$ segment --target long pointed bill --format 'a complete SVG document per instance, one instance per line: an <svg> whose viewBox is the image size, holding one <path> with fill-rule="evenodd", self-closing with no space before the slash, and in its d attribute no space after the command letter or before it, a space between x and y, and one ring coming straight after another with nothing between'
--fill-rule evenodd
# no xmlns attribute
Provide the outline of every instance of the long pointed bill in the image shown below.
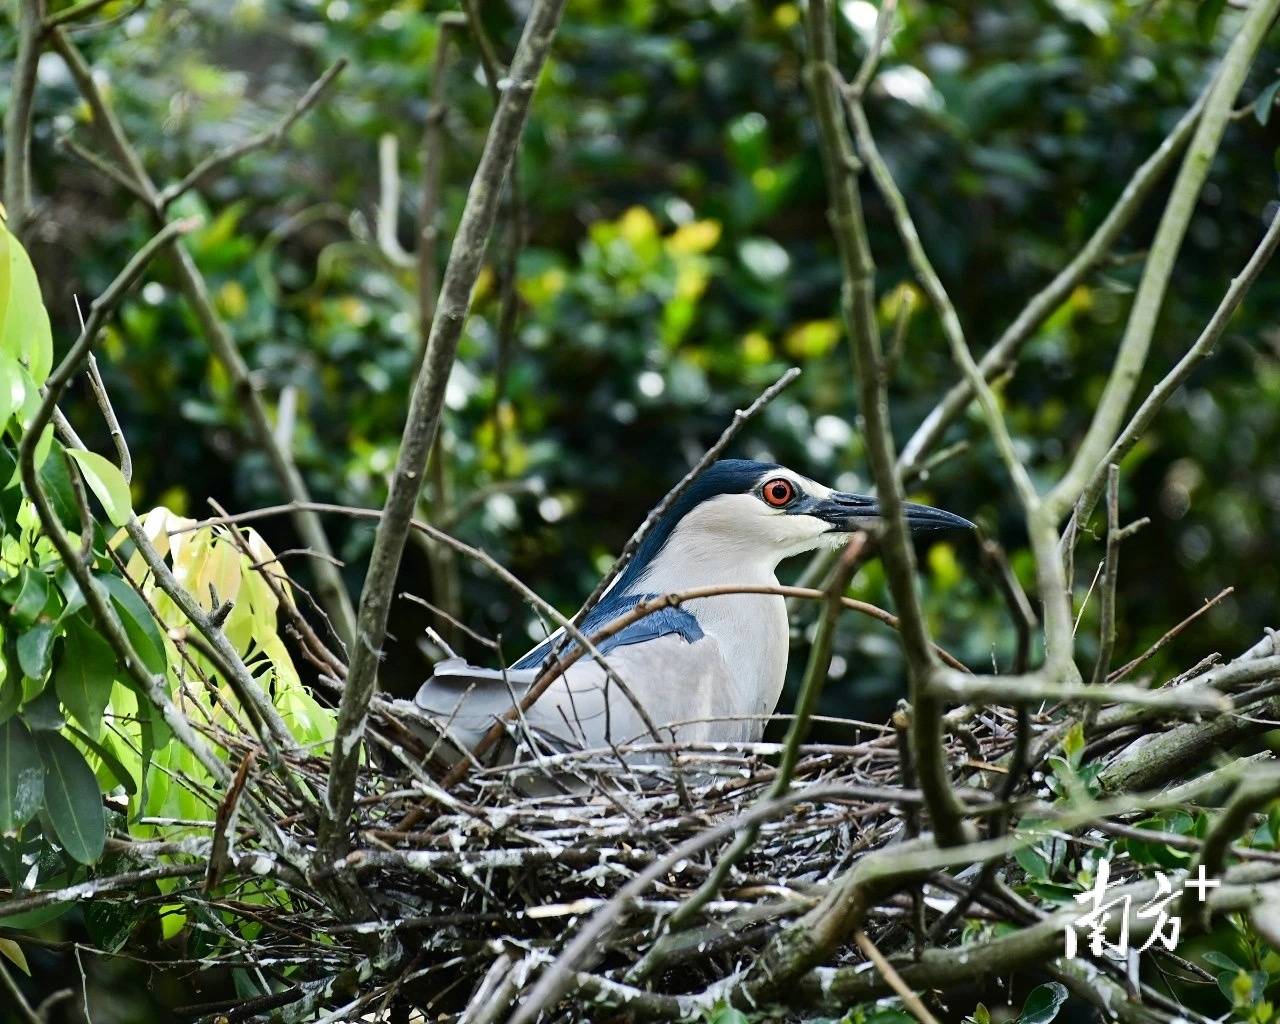
<svg viewBox="0 0 1280 1024"><path fill-rule="evenodd" d="M816 517L829 523L833 532L848 532L875 529L883 515L878 501L871 497L834 491L828 498L809 498L796 503L787 511ZM974 530L974 524L964 518L942 510L905 501L904 509L907 526L914 533L936 532L946 530Z"/></svg>

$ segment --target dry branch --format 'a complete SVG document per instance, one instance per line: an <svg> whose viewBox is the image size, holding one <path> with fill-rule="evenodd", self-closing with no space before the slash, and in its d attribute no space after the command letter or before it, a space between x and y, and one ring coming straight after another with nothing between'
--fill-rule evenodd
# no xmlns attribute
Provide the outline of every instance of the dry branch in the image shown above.
<svg viewBox="0 0 1280 1024"><path fill-rule="evenodd" d="M324 846L331 851L343 845L353 799L361 742L370 702L377 685L377 669L396 577L428 454L435 437L447 382L497 209L502 184L514 160L536 83L549 51L565 0L539 0L530 12L471 187L447 265L425 357L413 391L397 461L362 592L350 665L338 712L337 733L327 795Z"/></svg>

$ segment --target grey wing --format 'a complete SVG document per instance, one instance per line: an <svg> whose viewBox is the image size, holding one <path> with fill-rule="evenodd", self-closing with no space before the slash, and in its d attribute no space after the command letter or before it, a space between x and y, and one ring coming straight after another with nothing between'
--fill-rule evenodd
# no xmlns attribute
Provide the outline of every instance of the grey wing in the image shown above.
<svg viewBox="0 0 1280 1024"><path fill-rule="evenodd" d="M717 641L708 635L691 642L675 632L643 642L616 647L604 659L628 688L635 702L610 681L601 665L587 656L579 660L541 696L529 712L530 724L578 745L592 747L633 742L654 741L636 703L641 705L663 741L669 743L673 731L678 742L743 739L749 723L725 720L740 713L734 684Z"/></svg>
<svg viewBox="0 0 1280 1024"><path fill-rule="evenodd" d="M538 674L537 670L491 670L470 665L460 658L451 658L436 664L432 675L419 689L414 700L415 706L432 719L438 733L460 749L472 749L495 722L522 700Z"/></svg>
<svg viewBox="0 0 1280 1024"><path fill-rule="evenodd" d="M605 659L658 728L662 741L669 742L673 730L679 742L730 741L749 738L752 723L733 719L744 711L719 646L709 635L692 642L675 633L613 649ZM526 713L526 722L539 738L557 748L653 741L641 713L594 659L583 657L553 682ZM456 746L473 747L490 727L524 697L538 673L537 669L486 670L467 665L459 658L440 663L414 699L417 707L433 718Z"/></svg>

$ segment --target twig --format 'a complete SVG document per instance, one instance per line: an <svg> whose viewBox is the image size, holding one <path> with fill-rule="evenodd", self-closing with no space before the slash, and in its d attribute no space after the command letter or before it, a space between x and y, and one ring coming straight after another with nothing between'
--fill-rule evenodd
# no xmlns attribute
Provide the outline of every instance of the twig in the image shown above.
<svg viewBox="0 0 1280 1024"><path fill-rule="evenodd" d="M243 157L255 151L280 146L293 126L319 101L348 63L347 58L340 58L323 73L306 91L286 116L274 125L243 140L220 149L200 162L181 180L162 189L156 197L156 205L161 213L180 196L202 184L207 178Z"/></svg>
<svg viewBox="0 0 1280 1024"><path fill-rule="evenodd" d="M1199 608L1161 636L1151 647L1128 663L1108 675L1106 680L1110 683L1123 679L1162 650L1186 629L1215 606L1234 592L1235 587L1227 587L1212 598L1208 600Z"/></svg>
<svg viewBox="0 0 1280 1024"><path fill-rule="evenodd" d="M205 281L186 247L175 241L171 246L179 288L190 305L208 345L231 379L237 398L244 404L255 440L266 453L284 493L294 500L307 501L310 494L290 452L278 445L271 419L248 367L230 331L216 310ZM84 58L63 26L52 29L51 39L90 108L94 122L108 142L119 165L119 174L132 182L131 192L142 197L158 226L165 222L165 208L136 148L129 141ZM322 560L314 568L320 598L341 639L348 642L354 631L354 614L340 572ZM332 556L332 550L316 516L300 508L293 521L305 545L322 554Z"/></svg>
<svg viewBox="0 0 1280 1024"><path fill-rule="evenodd" d="M1119 466L1112 461L1107 468L1108 530L1102 584L1101 609L1099 631L1099 648L1092 676L1091 683L1096 686L1107 682L1112 654L1116 638L1116 594L1120 537L1119 510ZM1089 722L1084 724L1087 732Z"/></svg>
<svg viewBox="0 0 1280 1024"><path fill-rule="evenodd" d="M628 540L618 557L572 619L580 623L597 604L607 589L623 571L651 529L674 505L694 481L724 452L744 426L800 375L800 368L792 367L744 409L736 410L733 418L716 441L653 509Z"/></svg>
<svg viewBox="0 0 1280 1024"><path fill-rule="evenodd" d="M21 240L25 236L31 214L31 121L37 69L41 48L41 25L43 17L43 0L16 0L17 51L11 75L9 101L5 119L4 202L8 220L8 229Z"/></svg>
<svg viewBox="0 0 1280 1024"><path fill-rule="evenodd" d="M57 141L57 146L67 151L144 203L150 204L150 195L128 173L109 161L82 146L70 136L62 136Z"/></svg>
<svg viewBox="0 0 1280 1024"><path fill-rule="evenodd" d="M1280 216L1274 216L1257 247L1242 270L1231 282L1225 294L1198 338L1178 362L1143 401L1107 453L1104 463L1120 463L1145 433L1160 411L1200 363L1213 355L1235 312L1239 309L1253 284L1267 265L1280 245ZM1087 521L1106 481L1101 471L1090 482L1077 504L1073 516L1073 524L1081 526Z"/></svg>
<svg viewBox="0 0 1280 1024"><path fill-rule="evenodd" d="M455 629L463 633L482 646L495 651L499 648L495 641L480 634L438 606L414 594L404 591L400 596L405 599L424 607L435 615L444 620Z"/></svg>
<svg viewBox="0 0 1280 1024"><path fill-rule="evenodd" d="M392 476L384 516L379 524L361 597L357 626L348 675L339 708L320 847L328 855L344 843L360 758L360 743L374 691L389 607L428 452L436 434L447 381L497 209L498 195L518 148L534 87L547 57L565 0L537 0L530 12L469 193L448 263L432 325L427 355L414 387L396 466Z"/></svg>
<svg viewBox="0 0 1280 1024"><path fill-rule="evenodd" d="M133 472L131 453L124 433L118 419L101 375L95 355L91 351L87 358L88 374L92 390L100 410L106 422L119 459L121 473L126 483L131 483Z"/></svg>
<svg viewBox="0 0 1280 1024"><path fill-rule="evenodd" d="M1098 266L1190 139L1202 112L1212 81L1157 148L1136 171L1107 215L1077 254L1044 288L1033 297L980 360L979 367L987 380L992 380L1012 365L1022 347L1085 277ZM924 419L904 447L898 466L904 478L916 477L929 453L938 444L948 427L965 409L973 395L969 379L962 377Z"/></svg>
<svg viewBox="0 0 1280 1024"><path fill-rule="evenodd" d="M855 103L860 102L878 67L884 45L890 33L897 6L897 0L882 0L879 8L871 42L856 75L848 87L848 97Z"/></svg>
<svg viewBox="0 0 1280 1024"><path fill-rule="evenodd" d="M108 4L112 0L83 0L81 2L45 17L41 27L43 32L48 32L57 27L73 22L90 15Z"/></svg>
<svg viewBox="0 0 1280 1024"><path fill-rule="evenodd" d="M80 520L80 562L87 566L91 566L93 554L94 520L89 506L86 488L79 468L68 452L64 450L62 454L71 485Z"/></svg>
<svg viewBox="0 0 1280 1024"><path fill-rule="evenodd" d="M853 342L855 366L869 462L882 508L882 558L902 627L900 631L911 690L914 753L922 789L930 795L930 817L943 843L958 844L964 837L960 806L951 787L943 752L940 710L925 688L936 664L916 589L915 562L904 521L902 484L895 470L894 442L888 424L887 385L882 373L882 352L876 319L874 269L858 189L859 164L842 117L831 8L827 0L810 0L806 13L808 56L805 72L818 122L820 146L831 204L831 221L841 258L843 282L842 312Z"/></svg>
<svg viewBox="0 0 1280 1024"><path fill-rule="evenodd" d="M415 267L415 258L401 246L398 236L400 185L398 146L397 137L390 131L380 136L378 142L379 196L376 208L375 232L378 248L393 266L400 269Z"/></svg>
<svg viewBox="0 0 1280 1024"><path fill-rule="evenodd" d="M984 564L995 579L1009 612L1017 638L1012 670L1013 674L1022 674L1027 670L1031 649L1032 633L1037 623L1036 614L1021 584L1012 570L1003 547L993 538L982 536L979 545Z"/></svg>
<svg viewBox="0 0 1280 1024"><path fill-rule="evenodd" d="M2 957L0 959L0 981L5 989L9 992L20 1015L29 1024L46 1024L26 999L21 989L8 970Z"/></svg>
<svg viewBox="0 0 1280 1024"><path fill-rule="evenodd" d="M900 998L907 1009L921 1024L938 1024L937 1020L929 1011L917 995L906 984L898 973L865 933L859 930L854 933L855 942L886 982Z"/></svg>
<svg viewBox="0 0 1280 1024"><path fill-rule="evenodd" d="M1120 425L1143 367L1173 267L1203 185L1224 132L1234 102L1267 31L1280 7L1280 0L1258 0L1247 10L1214 78L1201 117L1177 175L1148 254L1115 362L1092 420L1070 466L1045 500L1051 518L1058 521L1077 502L1116 440Z"/></svg>

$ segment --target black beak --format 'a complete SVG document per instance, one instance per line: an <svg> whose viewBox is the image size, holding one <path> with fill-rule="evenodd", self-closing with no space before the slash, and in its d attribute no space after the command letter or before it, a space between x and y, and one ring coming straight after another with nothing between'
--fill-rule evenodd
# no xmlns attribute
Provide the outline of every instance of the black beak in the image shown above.
<svg viewBox="0 0 1280 1024"><path fill-rule="evenodd" d="M858 530L872 530L877 526L882 514L878 501L871 497L839 492L834 492L827 498L807 497L794 503L787 511L816 517L830 524L830 532L852 532ZM961 517L945 511L916 503L906 502L904 508L908 528L913 534L949 530L974 530L974 524Z"/></svg>

